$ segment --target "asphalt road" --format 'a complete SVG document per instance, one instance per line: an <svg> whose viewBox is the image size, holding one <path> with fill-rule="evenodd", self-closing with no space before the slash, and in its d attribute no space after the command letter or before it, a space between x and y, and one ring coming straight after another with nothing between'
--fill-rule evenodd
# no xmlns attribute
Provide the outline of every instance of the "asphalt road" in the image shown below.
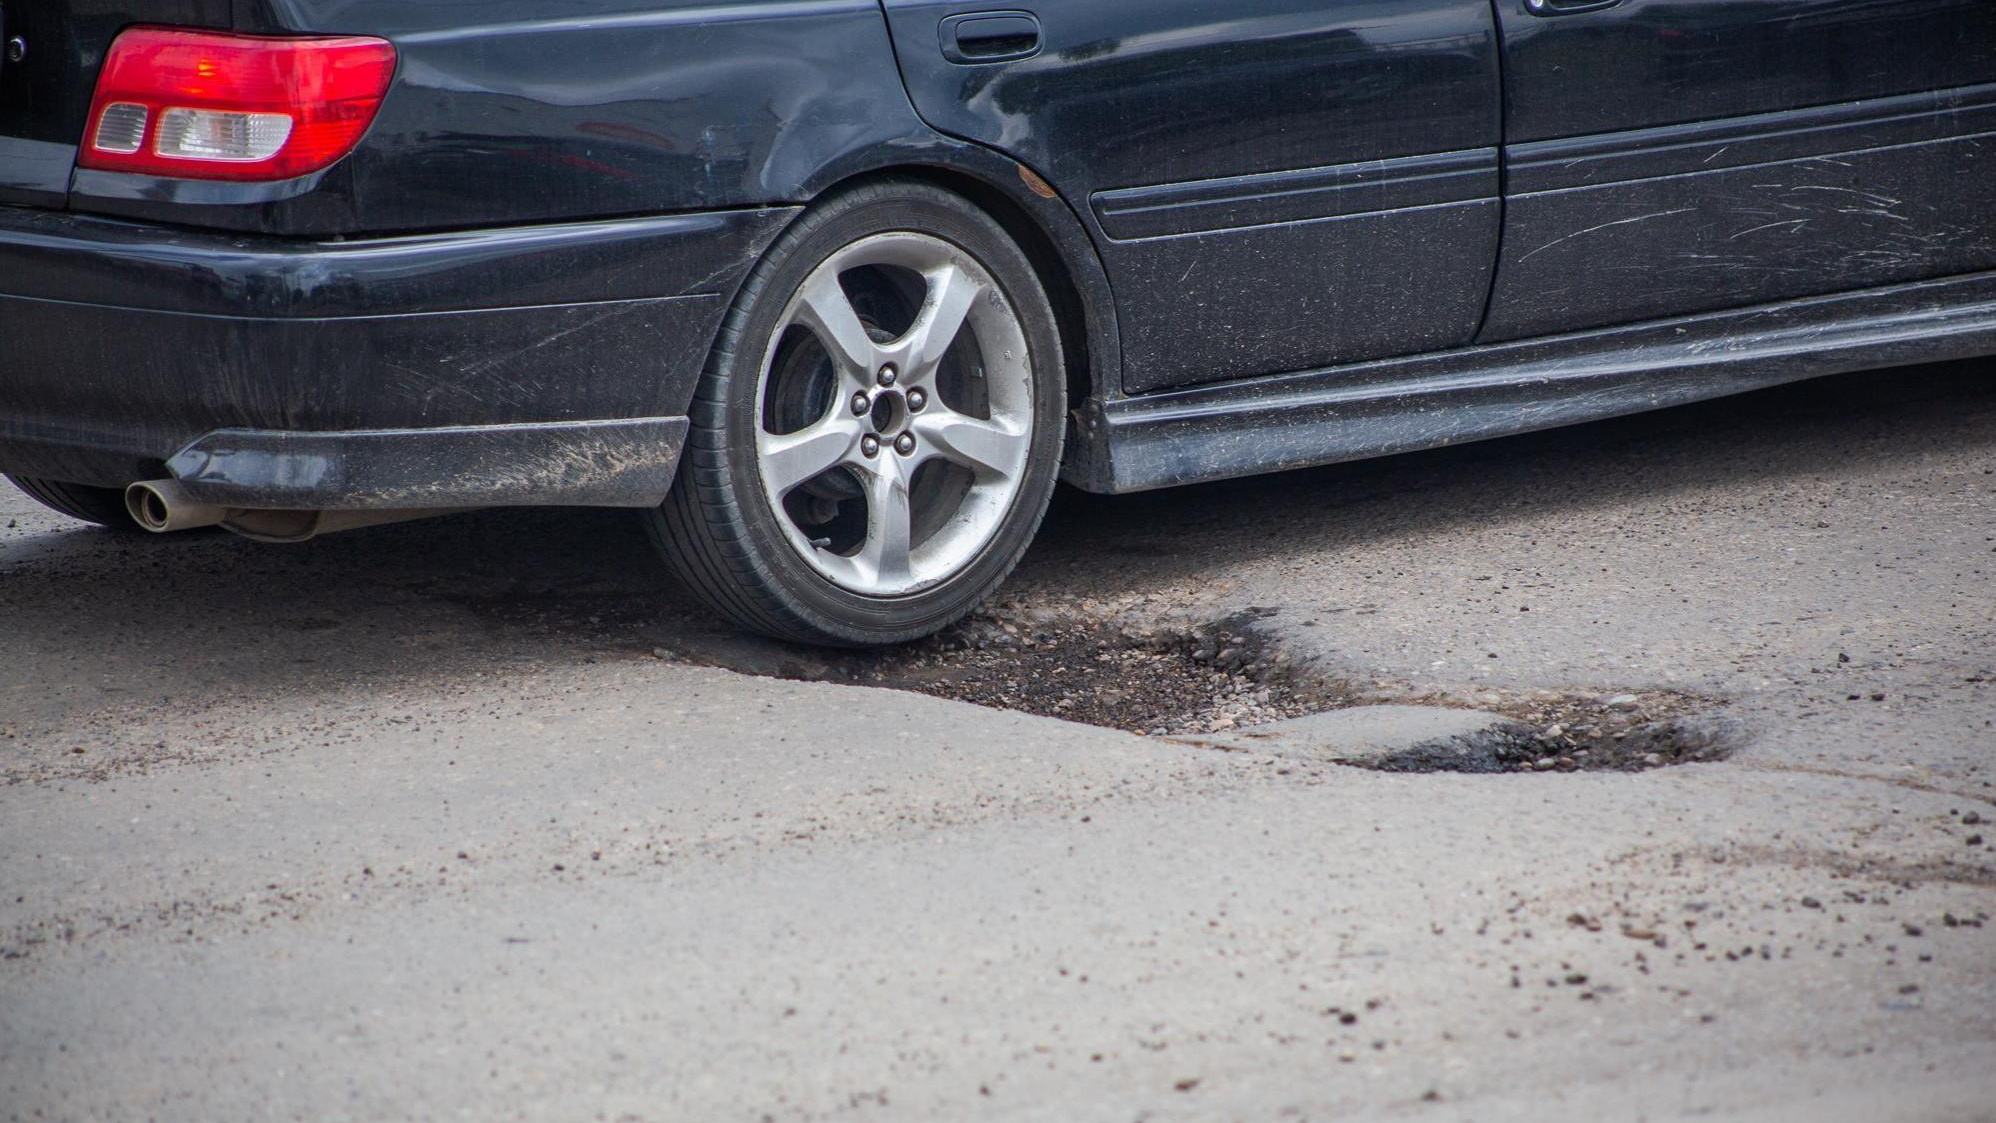
<svg viewBox="0 0 1996 1123"><path fill-rule="evenodd" d="M265 548L216 533L139 539L86 529L0 493L0 1117L12 1119L1193 1120L1996 1120L1996 403L1996 367L1972 364L1849 377L1584 428L1274 478L1117 499L1063 495L999 616L1196 625L1255 608L1265 640L1314 672L1397 696L1482 699L1678 690L1749 731L1731 760L1637 773L1387 774L1275 753L1232 752L869 687L764 678L702 664L797 669L815 657L733 639L675 595L626 519L610 512L499 512Z"/></svg>

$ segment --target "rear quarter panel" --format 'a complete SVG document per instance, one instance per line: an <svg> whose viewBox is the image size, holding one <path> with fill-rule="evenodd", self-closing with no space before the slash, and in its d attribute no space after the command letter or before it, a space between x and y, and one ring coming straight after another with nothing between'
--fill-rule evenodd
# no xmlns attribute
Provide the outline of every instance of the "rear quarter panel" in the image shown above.
<svg viewBox="0 0 1996 1123"><path fill-rule="evenodd" d="M278 187L164 183L137 177L86 176L77 186L90 211L276 233L405 232L799 202L893 146L918 146L932 136L907 102L876 0L267 0L239 0L237 27L247 31L378 35L395 43L400 61L396 83L360 149L329 173Z"/></svg>

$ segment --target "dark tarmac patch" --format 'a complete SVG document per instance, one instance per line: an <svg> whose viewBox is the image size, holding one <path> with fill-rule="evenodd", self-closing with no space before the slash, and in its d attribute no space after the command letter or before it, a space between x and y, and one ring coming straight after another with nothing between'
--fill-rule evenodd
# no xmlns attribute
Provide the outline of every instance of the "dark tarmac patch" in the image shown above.
<svg viewBox="0 0 1996 1123"><path fill-rule="evenodd" d="M1742 724L1717 713L1689 712L1695 704L1712 704L1683 694L1651 698L1651 706L1688 711L1659 720L1650 720L1651 714L1631 715L1616 709L1595 709L1589 696L1565 696L1559 707L1570 720L1587 723L1551 734L1521 722L1462 737L1413 745L1404 750L1353 764L1379 771L1424 773L1441 772L1485 773L1547 771L1634 771L1727 759L1746 741Z"/></svg>
<svg viewBox="0 0 1996 1123"><path fill-rule="evenodd" d="M1723 717L1715 700L1674 691L1602 692L1479 690L1469 697L1376 682L1363 687L1293 660L1260 625L1273 610L1253 610L1204 624L1123 623L1086 614L1033 613L1007 605L975 616L932 639L880 652L837 652L791 647L732 633L676 634L670 647L654 647L654 655L771 677L888 688L1147 735L1188 739L1254 730L1286 719L1381 703L1487 710L1510 720L1484 733L1368 758L1359 766L1392 772L1634 771L1727 758L1745 739L1740 724Z"/></svg>
<svg viewBox="0 0 1996 1123"><path fill-rule="evenodd" d="M1058 617L1004 611L978 614L930 639L892 649L846 652L788 646L734 632L677 633L654 655L770 677L897 689L994 708L1159 736L1240 728L1358 703L1358 696L1342 683L1299 671L1255 629L1251 613L1200 626L1150 626L1121 623L1083 615Z"/></svg>
<svg viewBox="0 0 1996 1123"><path fill-rule="evenodd" d="M978 616L929 642L857 658L862 681L975 704L1152 735L1170 735L1247 727L1358 703L1358 695L1345 683L1302 673L1253 626L1254 614L1245 614L1196 627L1142 627L1084 618L1031 620Z"/></svg>

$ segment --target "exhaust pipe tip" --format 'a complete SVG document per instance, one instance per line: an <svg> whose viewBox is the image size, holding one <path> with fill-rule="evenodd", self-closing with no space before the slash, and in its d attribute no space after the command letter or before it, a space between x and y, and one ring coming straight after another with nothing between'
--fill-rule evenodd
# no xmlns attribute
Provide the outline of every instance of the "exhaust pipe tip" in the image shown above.
<svg viewBox="0 0 1996 1123"><path fill-rule="evenodd" d="M165 503L156 490L144 483L133 483L124 491L124 499L127 510L134 522L143 528L155 532L163 532L170 519L170 513Z"/></svg>
<svg viewBox="0 0 1996 1123"><path fill-rule="evenodd" d="M320 534L370 526L460 513L468 508L351 510L253 509L220 506L194 500L178 480L137 481L126 488L124 498L127 511L137 525L155 534L217 526L253 540L275 543L304 542Z"/></svg>
<svg viewBox="0 0 1996 1123"><path fill-rule="evenodd" d="M224 521L228 513L225 508L193 501L178 482L173 480L133 482L125 491L126 508L136 524L152 533L165 533L217 525Z"/></svg>

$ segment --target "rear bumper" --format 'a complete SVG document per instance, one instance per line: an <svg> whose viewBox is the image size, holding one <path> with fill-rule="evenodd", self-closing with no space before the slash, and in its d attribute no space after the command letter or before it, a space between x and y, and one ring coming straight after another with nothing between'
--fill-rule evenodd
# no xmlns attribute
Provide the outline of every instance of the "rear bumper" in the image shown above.
<svg viewBox="0 0 1996 1123"><path fill-rule="evenodd" d="M302 242L194 232L52 212L0 208L0 471L105 486L171 474L230 505L343 508L572 503L637 506L662 499L677 456L693 386L737 285L793 211L764 209L338 242Z"/></svg>

